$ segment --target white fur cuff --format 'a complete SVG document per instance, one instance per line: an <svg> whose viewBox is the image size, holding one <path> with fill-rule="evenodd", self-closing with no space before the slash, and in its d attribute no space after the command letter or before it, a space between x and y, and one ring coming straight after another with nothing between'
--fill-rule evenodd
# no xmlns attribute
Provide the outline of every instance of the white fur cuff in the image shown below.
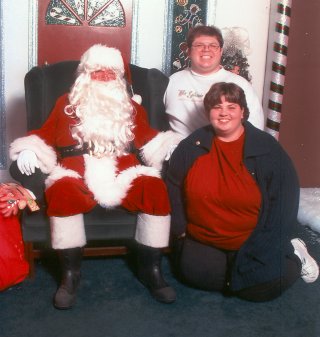
<svg viewBox="0 0 320 337"><path fill-rule="evenodd" d="M151 247L156 248L160 248L167 247L169 243L170 222L171 218L170 215L164 216L159 216L151 215L143 213L138 214L136 229L135 240L139 243Z"/></svg>
<svg viewBox="0 0 320 337"><path fill-rule="evenodd" d="M69 177L77 179L81 178L80 177L80 176L76 171L69 169L67 169L60 165L57 165L51 172L49 176L47 178L45 182L46 189L52 186L56 181L65 177Z"/></svg>
<svg viewBox="0 0 320 337"><path fill-rule="evenodd" d="M155 137L145 145L141 149L141 154L144 162L148 165L156 168L161 171L163 162L174 145L177 145L184 137L179 134L172 131L162 132L158 133L156 137Z"/></svg>
<svg viewBox="0 0 320 337"><path fill-rule="evenodd" d="M35 135L29 135L31 136L22 137L17 139L11 143L9 152L11 160L17 160L18 157L21 151L25 150L29 150L33 151L36 155L38 159L40 168L43 173L50 173L57 163L57 156L55 150L50 146L45 143L39 136Z"/></svg>
<svg viewBox="0 0 320 337"><path fill-rule="evenodd" d="M83 214L72 215L74 216L64 217L50 217L51 239L52 249L67 249L72 248L81 247L85 246L86 242L86 236L85 232Z"/></svg>

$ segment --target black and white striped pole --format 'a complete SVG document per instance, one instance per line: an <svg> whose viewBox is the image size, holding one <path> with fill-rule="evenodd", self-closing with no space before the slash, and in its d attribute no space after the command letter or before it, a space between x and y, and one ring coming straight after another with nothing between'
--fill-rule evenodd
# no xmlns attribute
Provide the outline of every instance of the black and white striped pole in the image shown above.
<svg viewBox="0 0 320 337"><path fill-rule="evenodd" d="M279 133L281 118L281 113L284 89L285 75L287 59L289 32L292 0L284 0L277 3L277 14L275 22L275 37L273 46L272 69L268 107L268 112L266 124L266 131L272 135L277 139L279 138Z"/></svg>

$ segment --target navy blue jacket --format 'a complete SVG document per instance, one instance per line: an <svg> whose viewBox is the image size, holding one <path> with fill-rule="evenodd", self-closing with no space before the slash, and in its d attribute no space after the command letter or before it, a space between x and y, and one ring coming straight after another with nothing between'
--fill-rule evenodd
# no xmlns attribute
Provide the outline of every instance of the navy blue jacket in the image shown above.
<svg viewBox="0 0 320 337"><path fill-rule="evenodd" d="M239 250L233 267L231 281L231 289L235 291L255 285L277 279L283 275L285 256L293 254L293 248L290 241L293 229L297 222L297 217L299 202L299 184L296 172L291 160L279 143L271 135L256 128L247 121L245 127L244 158L245 166L257 182L262 195L262 202L258 221L255 229ZM177 237L186 231L187 221L184 206L183 188L185 179L190 168L199 157L210 152L213 138L215 134L212 126L208 125L194 132L180 143L170 159L166 180L172 208L171 218L172 237ZM205 179L206 172L203 176L198 179Z"/></svg>

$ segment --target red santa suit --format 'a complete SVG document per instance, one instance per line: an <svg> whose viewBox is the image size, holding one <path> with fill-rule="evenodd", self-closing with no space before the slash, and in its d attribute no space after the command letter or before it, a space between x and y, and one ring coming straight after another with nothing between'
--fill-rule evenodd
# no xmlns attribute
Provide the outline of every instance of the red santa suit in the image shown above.
<svg viewBox="0 0 320 337"><path fill-rule="evenodd" d="M144 162L149 166L142 165L134 153L130 153L119 156L106 155L100 157L90 154L90 149L86 148L87 143L80 146L70 130L80 122L74 113L66 113L66 107L71 106L67 94L58 99L55 106L48 119L40 129L32 131L26 136L15 140L10 146L10 155L12 160L17 160L20 152L27 149L32 151L37 155L40 170L48 175L46 182L46 195L48 206L48 214L50 218L52 245L54 249L64 249L84 246L86 242L83 220L83 214L89 211L98 204L106 208L112 208L120 205L130 211L138 212L138 219L135 239L144 245L158 248L168 246L170 220L170 207L165 185L160 176L160 171L163 161L171 146L179 142L180 136L171 131L159 132L149 126L146 113L142 106L132 101L134 112L133 144L135 149L139 149Z"/></svg>

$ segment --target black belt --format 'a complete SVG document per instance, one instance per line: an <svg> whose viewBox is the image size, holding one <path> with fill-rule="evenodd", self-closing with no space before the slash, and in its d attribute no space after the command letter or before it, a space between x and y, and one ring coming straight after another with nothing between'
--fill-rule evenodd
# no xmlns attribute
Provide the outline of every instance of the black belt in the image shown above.
<svg viewBox="0 0 320 337"><path fill-rule="evenodd" d="M63 147L58 147L57 150L59 152L60 156L62 159L64 158L76 156L80 156L85 154L89 154L91 149L90 148L88 143L84 143L83 146L79 147L79 145L74 145ZM136 150L134 146L133 141L130 145L130 148L129 153L133 153L137 156L138 160L142 162L142 160L140 157L140 151Z"/></svg>
<svg viewBox="0 0 320 337"><path fill-rule="evenodd" d="M63 147L58 147L57 149L59 153L61 158L65 158L70 157L83 155L89 153L89 147L88 143L84 143L83 146L79 147L79 145L74 145Z"/></svg>

